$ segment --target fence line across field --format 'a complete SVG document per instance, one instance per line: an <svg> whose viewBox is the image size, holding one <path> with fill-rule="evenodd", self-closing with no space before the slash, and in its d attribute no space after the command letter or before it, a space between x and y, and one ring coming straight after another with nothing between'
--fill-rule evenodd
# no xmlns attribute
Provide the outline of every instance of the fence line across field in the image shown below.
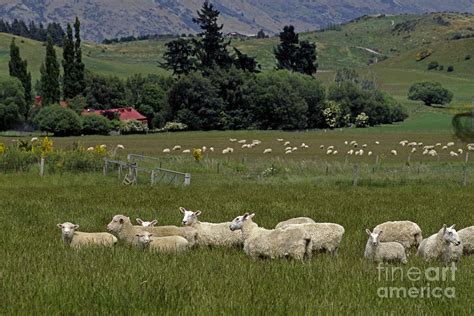
<svg viewBox="0 0 474 316"><path fill-rule="evenodd" d="M157 167L149 168L139 167L137 162L126 162L118 160L111 160L107 158L104 158L104 164L103 173L105 177L108 173L110 165L116 165L119 179L121 179L124 169L128 170L123 181L124 184L137 184L140 172L148 175L150 184L153 185L157 183L161 183L172 184L172 183L181 184L185 186L189 186L191 181L191 174ZM146 157L150 159L155 157Z"/></svg>

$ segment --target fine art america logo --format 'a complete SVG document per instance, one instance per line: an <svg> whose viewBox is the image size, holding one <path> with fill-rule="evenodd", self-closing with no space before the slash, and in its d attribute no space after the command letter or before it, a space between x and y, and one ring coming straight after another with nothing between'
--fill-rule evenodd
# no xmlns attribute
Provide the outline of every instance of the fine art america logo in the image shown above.
<svg viewBox="0 0 474 316"><path fill-rule="evenodd" d="M378 281L386 284L401 283L410 284L410 286L382 286L377 289L377 295L381 298L408 298L419 299L442 298L452 299L456 297L456 288L451 285L455 282L456 267L454 263L449 267L430 267L423 269L416 267L411 267L407 269L400 267L385 266L380 263L377 268L378 272ZM413 284L422 284L418 286Z"/></svg>

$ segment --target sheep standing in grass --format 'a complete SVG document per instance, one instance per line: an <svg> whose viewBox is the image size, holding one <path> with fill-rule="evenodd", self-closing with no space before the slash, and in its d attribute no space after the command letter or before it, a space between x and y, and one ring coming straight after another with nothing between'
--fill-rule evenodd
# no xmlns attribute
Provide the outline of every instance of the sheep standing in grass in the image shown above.
<svg viewBox="0 0 474 316"><path fill-rule="evenodd" d="M153 237L153 234L147 231L143 231L136 234L136 236L138 239L138 246L154 251L162 253L176 253L183 252L189 249L190 245L188 241L184 238L180 236Z"/></svg>
<svg viewBox="0 0 474 316"><path fill-rule="evenodd" d="M303 224L293 224L286 226L282 229L294 228L298 227L303 228L311 239L312 245L312 252L315 253L327 252L336 257L345 231L345 230L341 225L332 223L305 223Z"/></svg>
<svg viewBox="0 0 474 316"><path fill-rule="evenodd" d="M197 236L197 232L194 228L190 227L164 226L153 227L149 227L145 228L141 226L133 226L129 218L125 216L121 215L117 215L113 217L111 222L107 225L107 229L115 235L116 235L118 239L123 241L130 245L138 245L138 240L136 235L141 232L145 230L153 234L157 237L172 236L180 236L185 238L190 244L191 247L195 244Z"/></svg>
<svg viewBox="0 0 474 316"><path fill-rule="evenodd" d="M278 223L275 227L275 229L281 229L293 224L301 224L316 223L314 220L308 217L295 217L297 218L292 218Z"/></svg>
<svg viewBox="0 0 474 316"><path fill-rule="evenodd" d="M79 228L79 225L73 224L68 222L56 225L62 230L62 239L65 244L73 248L78 249L84 246L98 245L111 247L117 243L117 238L111 234L102 232L94 233L79 232L75 231Z"/></svg>
<svg viewBox="0 0 474 316"><path fill-rule="evenodd" d="M136 222L139 223L137 224L143 227L154 227L157 223L158 221L156 219L151 221L143 221L142 219L138 218L136 218Z"/></svg>
<svg viewBox="0 0 474 316"><path fill-rule="evenodd" d="M380 239L381 242L397 242L403 245L406 250L408 250L413 247L417 248L420 244L422 240L422 231L420 227L415 223L410 221L390 221L377 225L372 232L377 233L383 231L384 233Z"/></svg>
<svg viewBox="0 0 474 316"><path fill-rule="evenodd" d="M285 257L300 260L311 256L312 242L305 230L300 227L289 227L285 229L277 229L269 230L259 227L252 219L255 214L244 213L244 215L236 217L229 226L230 231L241 230L244 241L244 252L248 255L255 258L270 258L272 259Z"/></svg>
<svg viewBox="0 0 474 316"><path fill-rule="evenodd" d="M470 227L465 228L458 231L458 233L459 237L462 242L463 246L463 252L465 255L472 254L474 253L474 226L470 226Z"/></svg>
<svg viewBox="0 0 474 316"><path fill-rule="evenodd" d="M368 259L378 263L382 262L386 262L397 261L406 264L407 260L405 249L401 243L395 242L380 242L380 236L383 235L383 231L376 232L372 232L368 229L366 229L366 233L367 233L369 237L365 248L364 257Z"/></svg>
<svg viewBox="0 0 474 316"><path fill-rule="evenodd" d="M263 153L265 154L269 154L272 153L272 149L270 148L266 148L268 149L265 149Z"/></svg>
<svg viewBox="0 0 474 316"><path fill-rule="evenodd" d="M462 254L463 248L461 240L458 234L454 228L455 224L448 228L447 225L443 225L439 232L423 240L419 246L417 254L423 258L428 261L438 259L444 261L444 262L459 261Z"/></svg>
<svg viewBox="0 0 474 316"><path fill-rule="evenodd" d="M238 247L243 245L242 231L233 231L229 230L230 222L216 223L200 222L197 216L201 215L201 211L189 211L182 207L178 208L184 216L182 222L183 225L193 227L197 232L197 241L198 245L207 246L212 246Z"/></svg>

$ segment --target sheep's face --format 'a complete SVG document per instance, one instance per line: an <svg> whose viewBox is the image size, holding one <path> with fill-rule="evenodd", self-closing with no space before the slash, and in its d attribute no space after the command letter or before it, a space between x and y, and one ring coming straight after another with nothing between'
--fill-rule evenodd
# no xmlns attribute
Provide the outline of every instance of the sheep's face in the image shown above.
<svg viewBox="0 0 474 316"><path fill-rule="evenodd" d="M231 223L229 226L230 230L233 231L242 229L243 225L255 215L256 214L252 214L246 213L244 215L236 217Z"/></svg>
<svg viewBox="0 0 474 316"><path fill-rule="evenodd" d="M146 231L144 231L137 234L136 235L138 239L139 244L145 247L148 247L151 241L151 237L154 235Z"/></svg>
<svg viewBox="0 0 474 316"><path fill-rule="evenodd" d="M182 224L186 226L187 225L192 225L198 221L198 217L201 213L201 211L197 211L195 212L186 210L185 208L181 207L180 208L181 213L183 213L184 217L183 216Z"/></svg>
<svg viewBox="0 0 474 316"><path fill-rule="evenodd" d="M115 215L112 220L107 226L107 230L111 232L115 232L116 233L121 231L123 227L124 223L130 222L130 220L128 217L121 215Z"/></svg>
<svg viewBox="0 0 474 316"><path fill-rule="evenodd" d="M64 222L66 223L58 224L57 225L62 231L62 236L66 238L72 238L74 234L75 230L79 228L79 225L73 224L69 222Z"/></svg>
<svg viewBox="0 0 474 316"><path fill-rule="evenodd" d="M136 220L139 226L140 224L143 227L153 227L159 222L156 219L152 221L143 221L142 219L138 218Z"/></svg>
<svg viewBox="0 0 474 316"><path fill-rule="evenodd" d="M373 246L375 247L376 246L379 244L380 235L382 234L382 231L378 232L379 233L372 232L368 229L366 229L366 233L368 234L369 238L369 243Z"/></svg>
<svg viewBox="0 0 474 316"><path fill-rule="evenodd" d="M454 225L450 226L452 227L447 227L447 225L444 225L443 228L443 239L444 239L446 243L450 243L456 246L459 246L461 243L460 237L454 227L456 226Z"/></svg>

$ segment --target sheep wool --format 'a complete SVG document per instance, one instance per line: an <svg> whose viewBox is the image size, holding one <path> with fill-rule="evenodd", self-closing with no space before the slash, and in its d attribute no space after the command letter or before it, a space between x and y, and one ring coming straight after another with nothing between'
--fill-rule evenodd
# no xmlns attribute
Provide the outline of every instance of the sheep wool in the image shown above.
<svg viewBox="0 0 474 316"><path fill-rule="evenodd" d="M183 252L189 250L190 246L189 242L184 238L180 236L153 237L153 234L147 231L142 231L136 235L138 239L138 245L143 248L152 251L163 253L176 253Z"/></svg>
<svg viewBox="0 0 474 316"><path fill-rule="evenodd" d="M416 223L409 221L391 221L383 223L376 226L373 230L374 233L378 233L383 230L383 234L379 237L381 242L399 242L405 247L406 251L412 247L418 247L422 240L422 231L420 227Z"/></svg>
<svg viewBox="0 0 474 316"><path fill-rule="evenodd" d="M395 242L381 242L380 238L384 233L383 231L377 232L372 232L368 229L365 229L369 237L365 248L364 257L367 259L378 263L383 262L400 262L406 265L407 259L405 249L401 243Z"/></svg>
<svg viewBox="0 0 474 316"><path fill-rule="evenodd" d="M463 253L466 255L473 254L474 252L474 226L470 226L465 228L458 231L458 234L462 242L463 246Z"/></svg>
<svg viewBox="0 0 474 316"><path fill-rule="evenodd" d="M440 260L446 262L459 261L462 255L463 248L461 240L458 234L454 228L455 224L448 228L447 225L443 225L439 232L430 236L422 241L418 249L417 254L423 258L427 261L436 260Z"/></svg>
<svg viewBox="0 0 474 316"><path fill-rule="evenodd" d="M297 218L292 218L285 221L283 221L279 223L275 226L275 229L279 229L284 228L289 225L295 224L299 224L316 223L314 220L308 217L295 217Z"/></svg>
<svg viewBox="0 0 474 316"><path fill-rule="evenodd" d="M102 232L93 233L79 232L75 231L79 228L79 225L73 224L68 222L56 225L62 230L62 239L64 243L72 248L78 249L84 246L91 246L95 245L111 247L117 243L117 238L111 234Z"/></svg>

